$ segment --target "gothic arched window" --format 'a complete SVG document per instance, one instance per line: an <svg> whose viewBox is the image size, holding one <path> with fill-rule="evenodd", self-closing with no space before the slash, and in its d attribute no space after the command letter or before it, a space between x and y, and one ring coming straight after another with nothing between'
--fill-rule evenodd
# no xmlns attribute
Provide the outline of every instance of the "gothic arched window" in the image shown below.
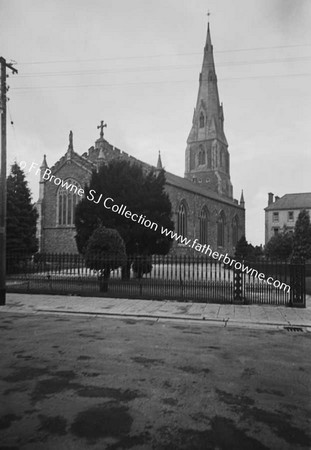
<svg viewBox="0 0 311 450"><path fill-rule="evenodd" d="M177 215L177 233L182 236L185 237L187 233L187 210L184 202L181 202L179 206L179 207Z"/></svg>
<svg viewBox="0 0 311 450"><path fill-rule="evenodd" d="M201 210L199 218L199 223L200 243L203 244L207 244L208 242L208 219L209 215L208 214L208 210L206 206L204 206Z"/></svg>
<svg viewBox="0 0 311 450"><path fill-rule="evenodd" d="M232 221L232 243L234 247L235 247L238 241L238 235L239 221L237 216L234 216L233 220Z"/></svg>
<svg viewBox="0 0 311 450"><path fill-rule="evenodd" d="M200 128L204 128L205 122L205 118L203 112L201 112L200 115L199 122L199 126Z"/></svg>
<svg viewBox="0 0 311 450"><path fill-rule="evenodd" d="M205 157L205 155L206 157L205 152L202 146L200 146L200 149L198 155L198 165L204 165L206 161Z"/></svg>
<svg viewBox="0 0 311 450"><path fill-rule="evenodd" d="M79 197L77 193L81 188L80 184L76 181L72 179L67 179L62 182L62 186L59 187L57 194L57 224L65 226L74 226L74 216L75 208L81 197Z"/></svg>
<svg viewBox="0 0 311 450"><path fill-rule="evenodd" d="M207 152L207 167L210 168L211 168L211 149L208 149Z"/></svg>
<svg viewBox="0 0 311 450"><path fill-rule="evenodd" d="M223 247L225 242L225 216L223 211L222 210L218 217L217 224L217 245Z"/></svg>

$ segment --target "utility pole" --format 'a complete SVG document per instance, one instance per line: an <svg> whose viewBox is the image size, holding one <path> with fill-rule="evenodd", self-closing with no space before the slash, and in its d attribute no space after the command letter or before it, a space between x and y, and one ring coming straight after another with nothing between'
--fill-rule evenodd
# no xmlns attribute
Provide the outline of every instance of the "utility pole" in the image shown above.
<svg viewBox="0 0 311 450"><path fill-rule="evenodd" d="M6 141L6 124L7 118L6 116L7 112L6 107L7 97L6 95L8 90L6 82L6 69L9 68L13 74L18 72L11 64L8 64L4 58L0 56L0 84L0 109L1 131L0 130L1 138L1 148L0 171L0 305L5 305L6 295L6 205L7 201L6 182L6 159L7 154Z"/></svg>

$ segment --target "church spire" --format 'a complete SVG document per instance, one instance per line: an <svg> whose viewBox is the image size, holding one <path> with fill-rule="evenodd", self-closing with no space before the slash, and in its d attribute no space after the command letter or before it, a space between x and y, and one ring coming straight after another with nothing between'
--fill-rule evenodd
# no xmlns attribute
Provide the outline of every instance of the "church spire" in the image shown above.
<svg viewBox="0 0 311 450"><path fill-rule="evenodd" d="M210 46L212 46L211 40L210 29L209 23L208 21L207 30L206 43L205 47Z"/></svg>
<svg viewBox="0 0 311 450"><path fill-rule="evenodd" d="M157 165L157 169L160 170L162 170L163 166L162 163L160 149L159 151Z"/></svg>
<svg viewBox="0 0 311 450"><path fill-rule="evenodd" d="M69 142L67 151L66 156L67 154L67 161L69 158L70 160L72 156L74 151L73 148L73 133L74 132L70 131L69 136Z"/></svg>
<svg viewBox="0 0 311 450"><path fill-rule="evenodd" d="M44 197L44 187L46 182L44 181L43 176L45 172L46 169L48 169L48 163L47 165L46 155L44 154L43 160L41 165L40 168L40 172L39 191L39 201L42 201Z"/></svg>
<svg viewBox="0 0 311 450"><path fill-rule="evenodd" d="M243 208L245 207L245 203L243 189L241 192L240 202L240 206L244 207Z"/></svg>
<svg viewBox="0 0 311 450"><path fill-rule="evenodd" d="M218 89L210 27L208 22L203 58L202 67L199 79L199 86L196 104L193 117L192 125L187 142L185 173L185 177L191 180L196 180L208 189L211 189L227 197L232 198L232 185L230 179L230 167L228 145L224 132L224 120L223 107L220 103Z"/></svg>
<svg viewBox="0 0 311 450"><path fill-rule="evenodd" d="M46 154L44 154L43 160L41 165L40 168L41 169L46 170L44 169L48 168L46 157Z"/></svg>
<svg viewBox="0 0 311 450"><path fill-rule="evenodd" d="M223 129L223 109L220 103L217 82L217 77L215 67L212 42L209 23L208 23L206 39L203 58L202 67L199 79L199 87L197 101L193 121L193 125L189 135L188 142L190 141L206 139L213 139L217 138L221 140L227 145L227 143Z"/></svg>

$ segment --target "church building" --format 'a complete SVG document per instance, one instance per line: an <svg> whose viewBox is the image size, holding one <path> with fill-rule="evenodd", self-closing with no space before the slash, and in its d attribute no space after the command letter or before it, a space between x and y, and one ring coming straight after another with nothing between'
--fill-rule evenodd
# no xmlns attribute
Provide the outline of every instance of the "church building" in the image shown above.
<svg viewBox="0 0 311 450"><path fill-rule="evenodd" d="M185 153L185 174L184 178L166 171L166 190L170 198L175 229L177 233L189 239L197 239L202 245L209 244L212 249L221 253L233 254L238 240L245 232L245 206L242 192L239 202L233 198L233 190L230 178L230 156L224 130L224 118L223 107L219 100L217 81L209 25L208 26L202 68L199 79L199 90L191 128ZM68 149L61 159L49 168L45 155L41 167L39 198L36 205L39 213L38 226L39 250L43 252L57 252L77 253L75 238L74 215L75 207L81 198L77 193L89 182L93 171L115 158L121 158L140 165L147 171L163 169L160 153L156 165L152 166L131 156L112 145L104 137L104 125L103 120L100 125L100 135L93 146L80 156L74 149L72 131L70 135ZM43 175L46 169L50 170L52 175L76 187L76 189L70 189L43 179ZM194 250L174 241L171 252L175 254L183 254Z"/></svg>

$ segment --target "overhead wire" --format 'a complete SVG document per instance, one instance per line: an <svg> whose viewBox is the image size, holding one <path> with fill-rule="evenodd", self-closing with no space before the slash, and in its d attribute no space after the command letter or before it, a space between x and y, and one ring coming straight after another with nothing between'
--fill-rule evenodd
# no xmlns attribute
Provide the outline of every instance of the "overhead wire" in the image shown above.
<svg viewBox="0 0 311 450"><path fill-rule="evenodd" d="M55 85L39 86L17 87L11 89L21 91L47 89L66 89L79 88L102 87L122 86L141 85L155 84L176 83L193 83L193 80L167 80L163 81L142 81L136 82L114 83L104 83L92 84L70 85ZM296 77L300 77L311 76L311 72L307 73L285 74L273 75L269 75L233 77L221 78L217 81L229 81L253 79L278 78Z"/></svg>
<svg viewBox="0 0 311 450"><path fill-rule="evenodd" d="M20 73L18 79L29 78L61 77L91 75L123 73L133 73L154 72L174 70L191 70L198 65L193 64L181 65L171 65L131 67L107 68L103 69L99 68L83 70L74 70L39 72L31 73L33 72ZM33 86L20 86L12 87L12 90L24 91L46 89L64 89L115 86L173 83L189 83L194 80L159 80L157 81L145 81L131 82L109 83L95 83L79 84L57 85ZM311 56L306 56L275 58L271 58L237 61L217 62L217 67L230 67L246 65L258 65L288 63L303 63L311 61ZM153 58L164 56L201 55L201 53L176 53L176 54L137 56L132 56L100 58L80 60L36 61L18 64L20 65L33 64L45 64L65 62L85 62L105 60L122 60L138 58ZM308 71L307 73L282 74L275 74L220 78L219 81L239 80L267 78L301 77L311 75ZM311 44L292 44L294 45L262 47L218 51L217 53L231 53L245 51L250 51L292 48L301 47L309 47Z"/></svg>
<svg viewBox="0 0 311 450"><path fill-rule="evenodd" d="M173 53L169 54L147 55L131 55L110 57L92 58L82 59L52 60L30 61L19 62L18 65L54 64L55 63L61 64L64 63L87 63L95 61L108 60L115 60L138 59L146 59L163 57L182 56L197 55L201 55L201 52L188 52L186 53ZM221 50L215 51L215 54L220 53L229 53L242 52L263 50L280 49L291 48L306 47L310 47L311 43L305 44L297 44L276 46L262 47L245 48L235 49Z"/></svg>
<svg viewBox="0 0 311 450"><path fill-rule="evenodd" d="M120 68L104 69L82 70L42 72L20 74L19 78L39 77L62 76L91 75L90 74L119 73L127 73L134 72L155 71L168 70L191 69L198 66L191 63L191 65L177 65L155 66ZM283 58L273 59L257 60L241 61L219 62L217 63L217 67L249 65L272 64L288 62L306 62L311 61L311 56L307 56L303 57Z"/></svg>

